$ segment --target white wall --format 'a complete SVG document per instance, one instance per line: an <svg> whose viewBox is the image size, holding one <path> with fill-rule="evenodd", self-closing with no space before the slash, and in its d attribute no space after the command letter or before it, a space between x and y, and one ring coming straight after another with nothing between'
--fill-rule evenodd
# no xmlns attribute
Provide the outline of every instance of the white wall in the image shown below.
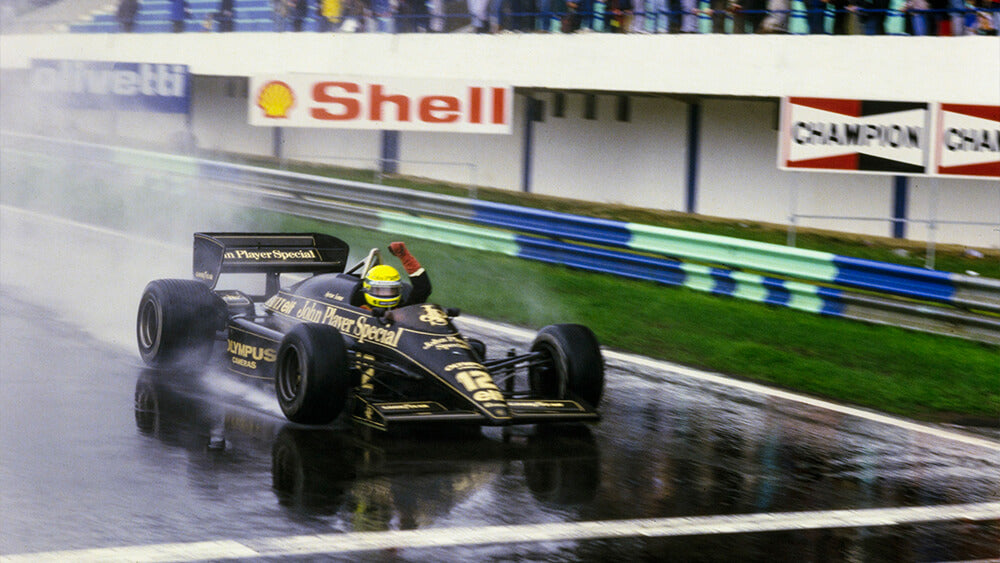
<svg viewBox="0 0 1000 563"><path fill-rule="evenodd" d="M189 34L110 34L0 35L0 69L27 68L32 58L75 59L188 64L192 73L205 76L247 76L270 73L309 72L378 76L427 77L508 81L519 87L583 90L778 97L786 95L1000 104L1000 42L994 37L795 36L733 35L501 34L497 35L447 34L190 33Z"/></svg>
<svg viewBox="0 0 1000 563"><path fill-rule="evenodd" d="M954 61L1000 61L1000 42L993 38L691 36L509 35L245 34L0 36L0 66L4 71L1 126L72 136L81 132L147 140L172 149L189 133L185 116L54 111L34 104L30 93L18 89L32 57L101 60L185 63L195 72L190 129L199 148L271 155L274 143L271 129L247 126L246 75L271 72L313 72L402 76L432 76L510 81L517 88L512 135L456 135L440 133L400 133L399 140L400 173L521 191L527 95L545 102L543 121L533 123L531 192L668 210L685 210L689 102L701 105L696 211L702 214L786 224L793 204L799 214L888 218L892 214L893 177L877 175L787 172L777 170L776 98L788 94L892 100L916 100L1000 104L1000 64L963 65ZM908 217L1000 223L1000 182L962 179L934 180L920 178L910 181ZM381 136L379 132L285 128L283 157L371 168L380 156ZM941 225L932 233L918 224L907 229L908 238L998 248L1000 237L994 226ZM886 236L891 233L889 223L802 218L800 225ZM597 93L597 119L583 118L584 90ZM629 95L632 115L627 122L616 120L616 98ZM553 116L554 90L565 91L565 116Z"/></svg>
<svg viewBox="0 0 1000 563"><path fill-rule="evenodd" d="M553 95L537 96L546 102L544 121L535 123L535 150L534 171L531 187L533 192L549 195L627 204L658 209L684 210L686 153L686 105L664 97L631 97L631 118L628 122L617 121L617 96L599 95L596 101L596 120L584 119L584 94L566 94L564 117L553 117Z"/></svg>

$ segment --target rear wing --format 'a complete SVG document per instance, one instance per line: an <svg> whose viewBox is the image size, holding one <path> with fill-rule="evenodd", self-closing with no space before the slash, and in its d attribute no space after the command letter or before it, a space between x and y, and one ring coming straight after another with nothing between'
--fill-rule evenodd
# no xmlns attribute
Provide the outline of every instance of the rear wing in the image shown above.
<svg viewBox="0 0 1000 563"><path fill-rule="evenodd" d="M349 245L337 237L315 233L194 233L193 276L213 289L222 273L266 273L269 278L277 278L278 274L296 272L321 273L340 272L344 270L349 253Z"/></svg>

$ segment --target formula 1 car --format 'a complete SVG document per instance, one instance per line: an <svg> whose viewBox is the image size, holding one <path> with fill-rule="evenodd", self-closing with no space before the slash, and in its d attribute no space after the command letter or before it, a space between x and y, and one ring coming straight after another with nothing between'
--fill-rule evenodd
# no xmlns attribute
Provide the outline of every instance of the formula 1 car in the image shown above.
<svg viewBox="0 0 1000 563"><path fill-rule="evenodd" d="M446 422L498 426L515 424L592 421L600 418L595 409L602 397L604 376L603 358L596 336L584 325L554 324L540 330L527 352L487 360L483 342L463 337L451 321L459 312L426 302L382 312L365 308L362 281L368 270L381 263L380 251L373 249L355 265L345 269L350 247L338 237L313 233L195 233L193 260L194 279L160 279L147 284L138 307L137 337L140 354L147 366L185 370L202 369L215 356L223 358L229 372L274 387L281 410L291 422L326 425L347 409L353 422L383 430L400 423ZM257 274L263 281L263 295L216 287L222 274ZM306 276L284 289L280 276L295 273Z"/></svg>

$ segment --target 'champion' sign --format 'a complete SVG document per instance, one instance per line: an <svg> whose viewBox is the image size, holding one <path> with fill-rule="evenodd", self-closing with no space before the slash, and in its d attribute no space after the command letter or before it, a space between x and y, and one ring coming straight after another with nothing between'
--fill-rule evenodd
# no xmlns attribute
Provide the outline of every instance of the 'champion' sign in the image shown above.
<svg viewBox="0 0 1000 563"><path fill-rule="evenodd" d="M1000 179L1000 106L953 104L941 104L937 122L938 153L935 163L936 173L943 176L964 176Z"/></svg>
<svg viewBox="0 0 1000 563"><path fill-rule="evenodd" d="M921 102L892 102L791 97L785 99L782 108L781 140L779 155L779 167L783 169L801 169L902 174L923 174L928 172L931 137L929 133L931 104Z"/></svg>

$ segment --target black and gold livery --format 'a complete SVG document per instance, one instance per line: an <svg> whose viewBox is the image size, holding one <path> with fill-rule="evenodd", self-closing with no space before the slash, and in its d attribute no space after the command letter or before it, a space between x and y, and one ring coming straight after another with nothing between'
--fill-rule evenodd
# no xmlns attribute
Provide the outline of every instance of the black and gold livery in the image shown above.
<svg viewBox="0 0 1000 563"><path fill-rule="evenodd" d="M593 332L581 325L552 325L542 329L527 352L487 360L483 344L465 338L451 322L457 311L424 302L430 287L403 286L403 306L387 312L365 308L362 284L366 271L381 263L380 251L372 249L362 261L347 269L348 245L336 237L310 233L282 234L196 233L194 237L194 280L156 280L147 285L138 309L137 334L140 353L147 364L156 367L202 368L220 348L228 371L273 386L284 414L292 421L310 424L330 423L346 408L353 421L382 430L401 423L444 422L495 425L595 420L603 388L603 358ZM253 295L237 289L217 289L221 277L228 273L261 274L265 280L263 294ZM282 273L309 274L305 279L283 287Z"/></svg>

